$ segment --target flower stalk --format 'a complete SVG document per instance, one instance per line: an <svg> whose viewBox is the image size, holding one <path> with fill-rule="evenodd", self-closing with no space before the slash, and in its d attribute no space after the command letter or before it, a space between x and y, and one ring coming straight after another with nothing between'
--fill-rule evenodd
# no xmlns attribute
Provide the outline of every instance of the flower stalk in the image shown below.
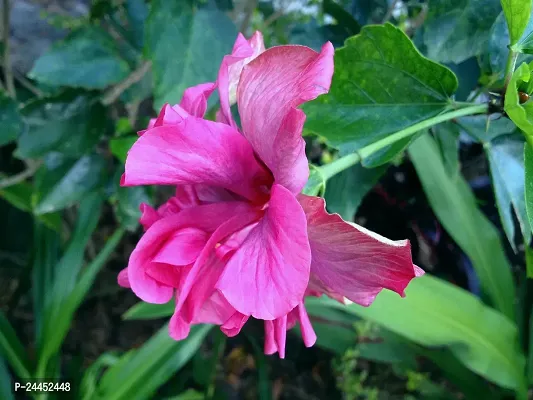
<svg viewBox="0 0 533 400"><path fill-rule="evenodd" d="M505 93L505 92L514 72L518 55L519 53L512 50L510 50L509 53L506 65L505 74L503 93Z"/></svg>
<svg viewBox="0 0 533 400"><path fill-rule="evenodd" d="M409 137L422 130L446 121L465 116L479 114L485 114L488 110L488 104L476 104L470 106L449 112L430 118L396 132L386 137L364 147L355 152L342 157L327 165L319 167L320 171L326 180L332 177L338 173L354 165L390 145L398 141Z"/></svg>

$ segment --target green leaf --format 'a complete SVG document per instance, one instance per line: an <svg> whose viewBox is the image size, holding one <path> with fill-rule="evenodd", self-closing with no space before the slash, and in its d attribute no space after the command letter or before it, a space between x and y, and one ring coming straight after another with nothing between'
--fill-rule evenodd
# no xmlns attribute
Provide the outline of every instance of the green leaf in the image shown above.
<svg viewBox="0 0 533 400"><path fill-rule="evenodd" d="M307 301L305 306L311 318L318 337L316 345L333 351L337 354L341 355L351 348L355 348L360 358L368 359L374 361L392 363L400 363L412 369L417 369L417 358L424 357L430 360L440 368L442 373L449 381L455 385L469 398L498 399L491 387L487 386L485 381L467 368L447 349L429 349L418 345L395 333L381 327L373 334L377 325L372 322L370 340L362 340L360 331L356 336L355 323L362 320L356 314L347 312L347 307L331 308L330 304L319 304Z"/></svg>
<svg viewBox="0 0 533 400"><path fill-rule="evenodd" d="M526 145L525 148L524 162L525 164L525 189L526 209L531 229L533 230L533 150L530 145Z"/></svg>
<svg viewBox="0 0 533 400"><path fill-rule="evenodd" d="M52 314L60 308L63 301L69 296L77 282L84 260L84 252L97 226L101 214L104 197L98 193L91 193L84 197L80 204L75 226L70 238L70 240L63 255L55 267L55 276L53 288L47 296L50 300Z"/></svg>
<svg viewBox="0 0 533 400"><path fill-rule="evenodd" d="M96 188L102 183L103 174L105 169L105 162L101 156L94 154L90 154L82 157L72 166L66 174L44 197L35 208L35 213L39 214L43 214L59 210L74 204Z"/></svg>
<svg viewBox="0 0 533 400"><path fill-rule="evenodd" d="M23 345L22 344L15 331L1 310L0 313L0 355L4 357L8 362L16 375L20 378L29 378L31 375L31 366Z"/></svg>
<svg viewBox="0 0 533 400"><path fill-rule="evenodd" d="M2 229L0 232L0 268L5 269L13 269L12 272L16 274L22 273L19 279L23 279L25 275L22 270L30 264L32 247L31 236L34 223L33 218L29 215L0 199L0 221L2 221ZM4 280L9 280L11 274L4 275Z"/></svg>
<svg viewBox="0 0 533 400"><path fill-rule="evenodd" d="M323 0L323 12L332 16L337 21L337 25L341 27L345 30L347 36L358 34L360 32L361 28L360 24L356 21L352 15L348 12L340 5L336 3L332 0Z"/></svg>
<svg viewBox="0 0 533 400"><path fill-rule="evenodd" d="M210 335L209 342L213 344L208 351L198 351L194 356L192 362L192 376L195 382L199 385L206 388L206 393L214 393L217 368L225 351L227 340L227 336L219 329L214 329ZM214 397L211 394L209 398Z"/></svg>
<svg viewBox="0 0 533 400"><path fill-rule="evenodd" d="M116 193L114 207L115 214L119 222L129 231L135 231L139 225L139 221L141 214L139 207L141 203L149 204L152 202L146 187L121 187L119 186Z"/></svg>
<svg viewBox="0 0 533 400"><path fill-rule="evenodd" d="M160 0L152 1L150 13L146 24L145 49L148 56L153 62L153 75L155 87L155 99L154 106L157 110L166 102L173 104L178 103L185 89L203 82L215 81L223 56L229 53L237 36L236 28L228 17L222 12L214 8L209 7L194 9L186 2L179 2Z"/></svg>
<svg viewBox="0 0 533 400"><path fill-rule="evenodd" d="M145 22L148 16L148 9L147 5L144 0L126 0L125 4L125 8L129 22L128 28L130 28L132 39L132 41L138 49L142 49L144 42L144 28Z"/></svg>
<svg viewBox="0 0 533 400"><path fill-rule="evenodd" d="M123 314L122 318L125 320L138 320L155 319L169 317L174 313L175 308L175 304L174 300L173 300L165 304L153 304L144 302L140 302L136 304L129 309Z"/></svg>
<svg viewBox="0 0 533 400"><path fill-rule="evenodd" d="M192 327L187 339L180 341L176 341L168 336L168 325L165 325L124 363L119 362L107 370L101 380L98 389L99 398L104 398L108 400L135 399L142 399L151 398L155 391L188 362L199 348L208 332L213 328L209 325L197 325Z"/></svg>
<svg viewBox="0 0 533 400"><path fill-rule="evenodd" d="M507 135L516 131L516 125L510 120L506 118L501 118L493 121L489 120L487 116L483 115L484 116L469 116L458 119L458 125L462 127L468 134L481 143L487 143L502 135Z"/></svg>
<svg viewBox="0 0 533 400"><path fill-rule="evenodd" d="M167 400L204 400L205 398L204 394L193 389L190 389L176 396L165 399Z"/></svg>
<svg viewBox="0 0 533 400"><path fill-rule="evenodd" d="M510 45L513 46L518 42L525 30L530 18L533 3L532 0L501 0L503 10L507 23L510 36Z"/></svg>
<svg viewBox="0 0 533 400"><path fill-rule="evenodd" d="M533 249L528 245L526 245L525 248L526 268L526 274L528 279L533 279ZM532 358L533 356L533 349L532 351ZM533 370L533 365L531 367Z"/></svg>
<svg viewBox="0 0 533 400"><path fill-rule="evenodd" d="M450 122L446 122L438 125L433 128L435 134L435 138L448 176L453 176L459 173L459 129L457 125Z"/></svg>
<svg viewBox="0 0 533 400"><path fill-rule="evenodd" d="M0 132L0 147L16 139L20 134L22 126L22 120L18 110L18 104L4 92L0 90L0 125L2 128Z"/></svg>
<svg viewBox="0 0 533 400"><path fill-rule="evenodd" d="M427 48L427 54L429 58L442 62L448 62L459 63L473 56L477 56L485 51L492 26L501 11L500 3L496 0L430 0L428 7L429 11L425 25L424 36L424 42Z"/></svg>
<svg viewBox="0 0 533 400"><path fill-rule="evenodd" d="M424 356L434 363L442 372L444 377L456 386L464 394L466 399L491 399L498 400L502 398L500 394L494 390L494 388L487 384L485 380L471 371L449 350L431 349L420 348L420 355Z"/></svg>
<svg viewBox="0 0 533 400"><path fill-rule="evenodd" d="M317 196L321 195L324 191L326 186L326 181L323 175L318 167L312 164L309 164L309 178L307 182L305 187L303 188L302 193L311 196Z"/></svg>
<svg viewBox="0 0 533 400"><path fill-rule="evenodd" d="M491 175L500 217L504 230L511 245L516 253L515 238L515 234L514 215L516 215L520 230L525 242L528 243L531 235L531 230L526 209L524 181L525 181L524 160L524 141L519 137L505 136L496 139L484 145L485 150L489 161Z"/></svg>
<svg viewBox="0 0 533 400"><path fill-rule="evenodd" d="M46 307L47 303L53 295L53 283L55 275L55 267L59 259L59 253L61 242L59 235L57 233L46 228L41 223L35 223L34 230L33 250L32 281L33 310L35 325L35 335L37 342L37 347L41 346L41 335L43 322L45 318Z"/></svg>
<svg viewBox="0 0 533 400"><path fill-rule="evenodd" d="M306 309L311 319L313 327L317 336L317 340L316 345L340 355L344 354L349 348L354 346L357 342L357 336L354 328L355 318L344 310L340 309L333 309L326 305L306 302ZM301 328L297 327L298 331Z"/></svg>
<svg viewBox="0 0 533 400"><path fill-rule="evenodd" d="M527 54L533 54L533 14L530 18L525 30L522 36L516 45L513 46L511 50Z"/></svg>
<svg viewBox="0 0 533 400"><path fill-rule="evenodd" d="M457 79L449 69L422 56L404 33L390 24L380 26L365 26L360 34L348 39L343 47L337 50L335 56L335 72L329 93L305 105L304 109L307 115L306 130L325 138L329 144L340 149L342 154L350 153L398 131L437 115L446 110L450 102L449 98L457 88ZM386 159L390 159L410 141L406 138L403 143L395 144L396 148L392 153L385 149Z"/></svg>
<svg viewBox="0 0 533 400"><path fill-rule="evenodd" d="M452 176L448 175L435 142L430 135L423 135L413 143L409 149L410 156L429 202L438 219L448 233L471 260L484 292L487 294L494 306L512 321L515 321L515 289L511 272L511 267L507 259L498 233L496 229L477 207L475 198L467 183L460 175Z"/></svg>
<svg viewBox="0 0 533 400"><path fill-rule="evenodd" d="M114 39L104 30L96 26L87 26L73 32L64 40L58 43L38 59L29 74L30 78L37 80L48 85L78 87L89 89L102 89L127 77L130 69L126 61L122 59L116 47Z"/></svg>
<svg viewBox="0 0 533 400"><path fill-rule="evenodd" d="M488 63L490 66L491 73L497 75L500 79L504 79L506 64L509 51L508 47L510 39L507 24L505 20L505 16L502 11L494 23L490 34L487 51L488 53Z"/></svg>
<svg viewBox="0 0 533 400"><path fill-rule="evenodd" d="M0 397L5 400L15 400L13 393L13 388L12 379L8 369L4 361L4 357L0 356Z"/></svg>
<svg viewBox="0 0 533 400"><path fill-rule="evenodd" d="M401 300L395 292L382 291L371 306L367 308L354 304L345 306L333 300L324 298L310 298L306 302L313 303L327 304L334 308L340 308L376 323L420 345L431 347L447 347L463 363L469 368L489 380L507 388L518 389L524 385L523 369L525 361L518 347L518 335L516 326L501 314L483 304L471 294L440 279L426 275L412 281L406 290L406 297Z"/></svg>
<svg viewBox="0 0 533 400"><path fill-rule="evenodd" d="M518 91L523 91L529 94L533 93L533 81L530 80L533 67L533 62L529 64L523 63L515 70L507 87L505 95L504 109L509 117L523 132L528 142L533 147L533 102L520 103Z"/></svg>
<svg viewBox="0 0 533 400"><path fill-rule="evenodd" d="M109 199L113 207L114 212L118 220L123 227L130 231L134 231L138 228L141 215L140 206L141 203L151 204L152 200L149 194L149 188L140 186L138 187L124 187L120 186L120 177L124 169L121 167L116 170L116 174L112 179L112 184L114 188L115 192Z"/></svg>
<svg viewBox="0 0 533 400"><path fill-rule="evenodd" d="M523 142L518 138L511 136L517 129L513 122L506 118L502 118L495 121L489 121L486 116L481 117L469 117L461 118L458 123L465 131L483 144L490 165L491 175L500 217L506 236L516 253L514 220L513 213L517 216L520 229L524 238L529 238L531 231L528 221L524 197L524 167Z"/></svg>
<svg viewBox="0 0 533 400"><path fill-rule="evenodd" d="M109 367L117 363L119 359L114 353L107 352L100 355L97 360L90 365L86 370L80 383L80 392L82 400L88 400L93 399L96 394L98 377L100 377L105 367Z"/></svg>
<svg viewBox="0 0 533 400"><path fill-rule="evenodd" d="M268 363L266 357L262 348L260 348L255 339L247 334L248 339L252 345L256 364L257 374L257 395L258 400L270 400L273 398L272 394L271 381L269 377Z"/></svg>
<svg viewBox="0 0 533 400"><path fill-rule="evenodd" d="M116 157L123 163L125 163L127 154L130 149L134 143L138 140L138 136L129 136L117 138L110 140L109 145L111 153Z"/></svg>
<svg viewBox="0 0 533 400"><path fill-rule="evenodd" d="M6 187L0 190L0 196L3 198L15 207L23 211L32 212L32 204L31 199L33 191L33 188L31 184L27 182L20 182L20 183ZM6 177L4 174L0 174L1 179Z"/></svg>
<svg viewBox="0 0 533 400"><path fill-rule="evenodd" d="M119 243L125 232L122 228L118 228L107 240L104 246L94 259L90 262L79 276L75 285L59 306L54 308L51 315L47 316L44 322L42 346L40 349L39 362L37 370L41 372L46 371L46 367L49 361L59 350L66 335L70 328L75 313L83 301L92 285L98 273L105 264Z"/></svg>
<svg viewBox="0 0 533 400"><path fill-rule="evenodd" d="M93 98L86 95L79 95L73 92L68 92L57 96L39 99L28 103L22 110L26 128L18 139L18 147L14 155L20 158L38 158L53 150L69 156L77 157L87 152L97 143L104 132L107 121L106 109Z"/></svg>
<svg viewBox="0 0 533 400"><path fill-rule="evenodd" d="M326 187L325 198L327 207L330 212L339 214L345 221L353 221L357 210L364 197L374 186L386 171L389 166L385 166L369 169L357 164L347 169L346 169L329 179Z"/></svg>

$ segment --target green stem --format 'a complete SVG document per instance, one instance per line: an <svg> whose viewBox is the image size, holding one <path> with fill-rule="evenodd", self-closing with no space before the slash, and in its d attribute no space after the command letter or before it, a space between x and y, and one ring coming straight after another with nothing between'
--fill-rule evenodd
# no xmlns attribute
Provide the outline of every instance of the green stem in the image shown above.
<svg viewBox="0 0 533 400"><path fill-rule="evenodd" d="M16 100L16 94L14 82L14 78L10 58L10 28L10 0L3 0L3 11L2 15L3 29L3 42L4 48L3 57L3 61L5 80L6 87L10 96Z"/></svg>
<svg viewBox="0 0 533 400"><path fill-rule="evenodd" d="M476 104L461 109L441 114L405 128L371 144L360 149L356 152L345 156L327 165L320 167L320 171L326 180L340 172L354 165L373 154L398 141L411 136L420 131L437 124L457 118L470 115L486 113L488 109L487 104Z"/></svg>
<svg viewBox="0 0 533 400"><path fill-rule="evenodd" d="M518 53L511 50L510 49L508 56L505 73L504 88L504 92L503 90L504 94L513 74L515 69L516 63L518 57Z"/></svg>

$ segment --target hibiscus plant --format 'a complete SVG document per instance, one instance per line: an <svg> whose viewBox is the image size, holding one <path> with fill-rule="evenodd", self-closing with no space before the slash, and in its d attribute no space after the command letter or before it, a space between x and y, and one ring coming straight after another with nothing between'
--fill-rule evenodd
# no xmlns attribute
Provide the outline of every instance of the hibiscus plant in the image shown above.
<svg viewBox="0 0 533 400"><path fill-rule="evenodd" d="M255 398L274 398L268 371L303 352L317 355L320 348L337 360L337 389L322 398L392 397L383 377L364 389L371 367L361 373L356 360L390 368L416 398L526 399L533 382L533 284L533 251L530 246L533 221L533 90L533 0L399 1L395 0L245 1L150 0L94 1L79 15L34 10L58 39L32 54L17 37L22 2L4 0L2 53L0 194L4 219L0 256L5 294L0 315L0 398L15 399L14 382L68 382L72 399L221 398L216 371L228 349L250 348L258 371ZM79 327L97 325L100 307L108 318L100 328L109 339L92 352L81 344L92 341ZM123 344L124 332L147 329L151 333ZM42 398L62 396L40 389L29 395ZM18 59L29 56L31 69Z"/></svg>

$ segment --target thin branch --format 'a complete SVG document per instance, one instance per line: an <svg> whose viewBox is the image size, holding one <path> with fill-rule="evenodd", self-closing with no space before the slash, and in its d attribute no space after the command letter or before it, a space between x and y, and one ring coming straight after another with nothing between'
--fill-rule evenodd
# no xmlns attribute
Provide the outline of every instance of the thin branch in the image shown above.
<svg viewBox="0 0 533 400"><path fill-rule="evenodd" d="M9 44L10 28L10 0L3 0L3 16L2 20L3 24L3 37L4 51L3 58L5 81L6 86L9 93L11 97L16 98L16 94L15 90L13 73L10 61L10 48Z"/></svg>
<svg viewBox="0 0 533 400"><path fill-rule="evenodd" d="M428 7L426 3L422 3L421 8L418 14L415 18L410 20L410 26L407 28L405 33L409 36L412 36L416 30L417 29L421 26L423 25L428 14Z"/></svg>
<svg viewBox="0 0 533 400"><path fill-rule="evenodd" d="M245 36L247 31L250 24L253 13L257 5L257 0L248 0L245 5L244 16L240 29L240 33L241 31Z"/></svg>
<svg viewBox="0 0 533 400"><path fill-rule="evenodd" d="M27 168L23 171L15 175L6 178L0 181L0 189L2 189L16 184L21 182L34 175L42 163L41 161L31 162L27 161Z"/></svg>
<svg viewBox="0 0 533 400"><path fill-rule="evenodd" d="M128 119L131 126L131 127L135 127L136 121L137 121L138 113L141 102L140 100L137 100L125 105L128 115Z"/></svg>
<svg viewBox="0 0 533 400"><path fill-rule="evenodd" d="M16 70L13 70L14 76L15 79L24 87L28 90L30 91L38 97L43 97L44 93L38 88L31 83L24 75Z"/></svg>
<svg viewBox="0 0 533 400"><path fill-rule="evenodd" d="M284 10L282 9L279 10L271 14L263 23L263 29L267 28L269 26L278 19L282 16L284 15Z"/></svg>
<svg viewBox="0 0 533 400"><path fill-rule="evenodd" d="M399 1L400 0L394 0L390 6L389 7L382 21L382 25L383 24L389 21L390 17L391 18L394 11Z"/></svg>
<svg viewBox="0 0 533 400"><path fill-rule="evenodd" d="M115 86L108 90L101 100L104 105L109 105L116 101L122 93L134 84L141 80L145 74L149 71L152 65L152 61L146 61L138 68L134 71L126 78Z"/></svg>

